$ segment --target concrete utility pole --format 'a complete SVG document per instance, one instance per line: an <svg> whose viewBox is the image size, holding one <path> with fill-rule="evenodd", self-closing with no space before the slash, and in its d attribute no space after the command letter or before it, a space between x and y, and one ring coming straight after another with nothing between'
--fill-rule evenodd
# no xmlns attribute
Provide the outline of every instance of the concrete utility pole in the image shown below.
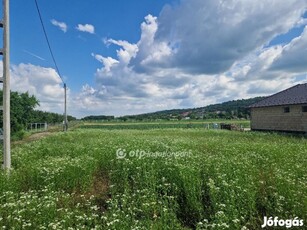
<svg viewBox="0 0 307 230"><path fill-rule="evenodd" d="M66 83L64 83L64 131L67 131L68 127L67 114L67 90Z"/></svg>
<svg viewBox="0 0 307 230"><path fill-rule="evenodd" d="M11 151L10 142L10 101L10 46L9 27L10 29L9 22L9 0L3 0L3 19L0 24L0 27L3 27L3 49L0 51L3 56L3 76L0 81L3 83L3 150L4 158L3 156L4 161L3 168L8 171L11 167L11 154L10 149Z"/></svg>

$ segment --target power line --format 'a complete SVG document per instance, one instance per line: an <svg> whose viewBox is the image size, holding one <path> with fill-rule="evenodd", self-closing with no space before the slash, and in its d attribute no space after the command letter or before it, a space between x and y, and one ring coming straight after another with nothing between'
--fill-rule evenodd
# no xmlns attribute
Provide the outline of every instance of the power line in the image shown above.
<svg viewBox="0 0 307 230"><path fill-rule="evenodd" d="M39 17L41 23L41 27L42 26L46 41L48 45L49 50L53 61L57 72L62 81L65 87L65 83L61 75L57 64L52 50L51 47L47 34L42 18L40 10L38 5L37 0L35 0L35 3L36 7Z"/></svg>
<svg viewBox="0 0 307 230"><path fill-rule="evenodd" d="M67 114L67 88L66 84L63 79L60 73L59 69L52 51L51 47L47 34L42 18L39 7L37 1L38 0L35 0L35 3L36 7L43 30L48 46L52 59L54 63L54 65L59 76L62 81L64 90L64 126L64 131L67 131L68 127Z"/></svg>

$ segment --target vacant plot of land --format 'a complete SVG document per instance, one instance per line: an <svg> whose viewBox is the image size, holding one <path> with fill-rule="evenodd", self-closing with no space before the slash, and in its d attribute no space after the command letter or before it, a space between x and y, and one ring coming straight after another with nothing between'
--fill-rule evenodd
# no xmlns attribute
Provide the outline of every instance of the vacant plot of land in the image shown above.
<svg viewBox="0 0 307 230"><path fill-rule="evenodd" d="M282 219L300 218L307 220L307 140L296 137L286 137L274 134L233 132L228 131L196 129L113 130L80 129L66 133L59 133L34 142L15 147L12 156L14 170L10 173L10 177L0 173L0 229L3 225L8 229L95 229L101 229L259 229L264 216L276 216Z"/></svg>

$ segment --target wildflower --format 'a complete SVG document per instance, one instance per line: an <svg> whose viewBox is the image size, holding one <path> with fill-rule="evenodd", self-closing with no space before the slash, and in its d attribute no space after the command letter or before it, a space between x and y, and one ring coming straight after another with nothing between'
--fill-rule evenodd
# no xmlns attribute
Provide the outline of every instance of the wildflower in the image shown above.
<svg viewBox="0 0 307 230"><path fill-rule="evenodd" d="M227 228L229 228L229 225L225 224L227 223L222 223L221 226Z"/></svg>
<svg viewBox="0 0 307 230"><path fill-rule="evenodd" d="M232 220L235 224L239 223L241 221L239 219L236 219Z"/></svg>

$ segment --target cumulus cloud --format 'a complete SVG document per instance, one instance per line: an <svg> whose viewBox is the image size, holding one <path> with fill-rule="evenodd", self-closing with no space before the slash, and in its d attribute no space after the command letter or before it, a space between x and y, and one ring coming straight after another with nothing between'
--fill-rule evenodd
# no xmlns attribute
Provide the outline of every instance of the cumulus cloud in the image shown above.
<svg viewBox="0 0 307 230"><path fill-rule="evenodd" d="M306 9L306 1L302 0L290 0L285 2L277 0L250 1L242 0L221 1L211 0L207 1L199 0L182 0L179 5L172 7L168 6L163 9L158 19L158 29L157 29L154 42L160 44L162 43L167 44L172 53L162 62L167 62L170 67L178 67L188 72L213 74L225 72L232 66L234 62L243 58L248 54L256 49L261 47L266 44L278 34L284 33L297 24ZM152 56L148 51L147 57Z"/></svg>
<svg viewBox="0 0 307 230"><path fill-rule="evenodd" d="M153 111L165 109L203 106L208 104L230 100L271 94L297 83L297 76L302 73L297 69L291 73L282 71L281 65L276 67L279 71L273 71L271 67L282 60L295 55L305 57L305 32L286 46L279 45L267 47L270 41L279 34L284 34L292 28L304 24L302 16L307 6L306 2L301 0L291 0L281 4L279 0L272 1L266 0L259 2L242 0L222 1L181 0L179 5L173 6L166 6L158 17L147 15L141 25L141 35L139 41L134 44L124 40L104 39L105 46L118 46L117 57L105 57L99 53L91 55L103 65L95 72L96 82L95 86L85 85L79 98L81 104L85 107L92 108L90 112L94 113L100 110L119 115ZM300 63L306 62L304 58Z"/></svg>
<svg viewBox="0 0 307 230"><path fill-rule="evenodd" d="M251 0L231 0L227 1L207 0L181 0L177 5L165 6L159 16L147 15L140 27L141 34L139 40L134 43L128 41L109 38L104 41L104 45L117 47L116 56L106 56L96 53L90 55L102 65L95 71L95 84L91 85L86 84L77 92L73 93L69 91L68 112L74 115L80 117L90 114L100 114L115 115L134 114L175 108L198 107L218 102L271 94L306 80L307 46L307 29L298 37L286 44L267 47L271 40L278 35L286 33L294 27L306 25L306 20L302 16L307 7L306 0L263 0L259 2ZM41 102L40 109L50 111L62 113L63 109L63 93L62 82L54 69L22 63L11 67L12 83L12 90L34 94ZM95 34L95 27L89 24L78 24L76 29L80 31ZM67 24L52 19L51 23L60 28L63 32L67 32Z"/></svg>
<svg viewBox="0 0 307 230"><path fill-rule="evenodd" d="M307 26L305 26L305 28L301 36L294 38L290 43L285 45L282 50L282 51L279 56L275 59L271 67L271 70L283 71L293 73L303 73L307 72L307 64L306 66L307 60Z"/></svg>
<svg viewBox="0 0 307 230"><path fill-rule="evenodd" d="M267 80L274 79L278 77L285 76L285 74L281 75L271 71L269 71L270 68L275 59L281 54L282 50L282 46L278 45L267 48L263 48L255 51L251 53L245 58L241 60L235 62L231 68L226 73L228 77L232 77L235 81L245 84L248 82L256 80Z"/></svg>
<svg viewBox="0 0 307 230"><path fill-rule="evenodd" d="M54 26L56 26L65 33L67 32L68 27L66 23L57 21L58 20L52 19L51 22Z"/></svg>
<svg viewBox="0 0 307 230"><path fill-rule="evenodd" d="M172 50L165 41L156 41L155 38L158 29L158 25L157 18L151 15L145 16L145 21L141 25L141 38L137 44L138 50L137 54L131 63L135 70L139 72L146 72L151 71L157 67L160 68L164 66L165 68L165 61L169 58L172 53Z"/></svg>
<svg viewBox="0 0 307 230"><path fill-rule="evenodd" d="M98 61L102 63L104 67L100 70L106 74L110 73L112 66L113 66L119 63L120 62L116 60L111 57L104 57L98 54L96 54L92 53L92 56Z"/></svg>
<svg viewBox="0 0 307 230"><path fill-rule="evenodd" d="M105 44L107 45L114 44L120 46L118 47L122 47L121 49L117 50L117 55L120 61L125 64L129 64L131 58L135 58L136 55L139 50L138 45L129 43L129 42L121 40L107 39L109 40L105 40Z"/></svg>
<svg viewBox="0 0 307 230"><path fill-rule="evenodd" d="M40 102L39 109L46 111L62 113L63 109L64 92L62 82L55 70L51 68L47 68L30 64L21 63L21 64L11 66L11 90L19 92L29 92L29 94L34 95ZM2 63L0 63L0 72L3 73Z"/></svg>
<svg viewBox="0 0 307 230"><path fill-rule="evenodd" d="M86 24L82 25L83 24L78 24L76 27L77 30L82 32L86 32L92 34L96 33L95 32L95 28L94 26L90 24Z"/></svg>

